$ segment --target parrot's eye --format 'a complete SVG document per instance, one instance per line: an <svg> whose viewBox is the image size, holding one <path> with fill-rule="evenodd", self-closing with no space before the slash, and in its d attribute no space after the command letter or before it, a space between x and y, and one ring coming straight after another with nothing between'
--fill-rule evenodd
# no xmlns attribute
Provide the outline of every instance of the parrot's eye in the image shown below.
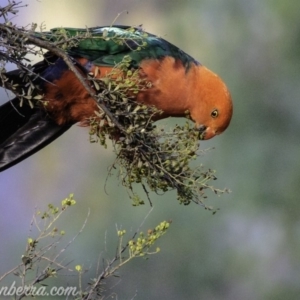
<svg viewBox="0 0 300 300"><path fill-rule="evenodd" d="M214 118L216 118L218 115L218 111L219 110L215 109L211 112L211 117Z"/></svg>

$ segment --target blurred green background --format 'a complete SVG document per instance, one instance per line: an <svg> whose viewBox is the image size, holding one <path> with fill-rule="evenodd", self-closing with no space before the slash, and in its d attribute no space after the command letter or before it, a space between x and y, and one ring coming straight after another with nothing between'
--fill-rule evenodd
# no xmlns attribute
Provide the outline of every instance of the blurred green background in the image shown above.
<svg viewBox="0 0 300 300"><path fill-rule="evenodd" d="M233 193L220 197L210 194L208 202L221 209L215 216L194 204L185 207L178 204L174 193L158 196L153 195L154 210L147 219L143 228L147 230L166 218L173 220L171 229L158 244L163 251L147 260L137 259L120 271L120 278L108 283L108 294L117 293L119 299L140 299L229 299L287 299L291 300L300 298L300 162L299 158L300 142L300 37L300 2L295 0L286 1L232 0L219 1L215 0L122 0L50 0L28 1L29 6L21 10L13 21L21 25L44 22L48 29L60 26L79 27L109 25L121 11L124 11L115 23L136 26L142 24L146 31L159 35L178 46L221 76L230 88L234 102L234 116L228 131L210 141L201 143L201 148L215 147L198 161L217 171L216 187L229 187ZM134 231L140 224L150 209L148 204L142 207L133 208L124 190L115 177L110 177L104 192L107 169L114 159L112 148L106 150L97 145L89 144L87 130L74 125L70 131L46 148L20 164L0 174L0 275L16 265L24 251L31 218L36 206L42 209L49 203L58 204L72 191L78 204L68 212L61 227L67 232L65 243L79 230L90 208L91 214L85 229L65 255L66 260L74 259L70 266L81 264L90 269L97 263L100 252L102 258L113 258L117 244L116 227ZM65 284L78 280L70 275L61 278ZM9 98L3 91L0 102L5 102ZM92 271L85 276L86 280L96 275ZM0 0L1 6L7 2Z"/></svg>

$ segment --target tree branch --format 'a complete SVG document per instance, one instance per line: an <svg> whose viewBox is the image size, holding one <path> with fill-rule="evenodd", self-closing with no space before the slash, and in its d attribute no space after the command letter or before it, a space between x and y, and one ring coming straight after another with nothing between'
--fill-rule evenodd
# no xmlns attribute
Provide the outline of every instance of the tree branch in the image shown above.
<svg viewBox="0 0 300 300"><path fill-rule="evenodd" d="M114 116L107 108L104 104L98 101L97 95L80 73L78 69L75 67L74 62L65 52L57 47L46 41L35 37L31 35L27 32L25 32L12 26L0 24L0 33L7 35L15 35L24 38L27 44L31 44L47 50L56 55L57 57L62 58L69 68L75 75L82 85L90 95L97 102L99 106L103 111L118 128L123 132L125 132L125 128L120 124ZM15 63L15 60L11 61Z"/></svg>

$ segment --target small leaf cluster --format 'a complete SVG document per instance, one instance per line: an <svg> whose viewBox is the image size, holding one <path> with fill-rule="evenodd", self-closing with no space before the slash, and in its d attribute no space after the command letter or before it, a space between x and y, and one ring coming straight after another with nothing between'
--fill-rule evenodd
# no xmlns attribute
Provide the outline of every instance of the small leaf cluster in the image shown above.
<svg viewBox="0 0 300 300"><path fill-rule="evenodd" d="M22 106L24 101L29 103L30 107L34 107L42 98L41 90L36 80L40 74L36 74L34 68L31 64L31 62L28 58L29 54L36 56L37 55L43 55L43 50L32 45L28 45L28 37L31 33L31 31L26 31L24 28L20 29L11 23L9 22L5 24L0 24L0 49L1 47L0 56L1 60L0 77L0 85L12 91L20 100L20 106ZM18 69L18 72L7 73L6 66L8 62L15 64Z"/></svg>
<svg viewBox="0 0 300 300"><path fill-rule="evenodd" d="M171 222L169 221L163 221L153 229L149 229L147 233L147 234L140 232L139 236L135 239L130 240L128 244L129 246L129 253L130 257L144 256L157 253L161 250L158 246L154 252L150 252L150 248L155 244L158 239L166 233L169 228Z"/></svg>
<svg viewBox="0 0 300 300"><path fill-rule="evenodd" d="M62 204L61 208L57 207L52 204L48 204L48 208L45 212L37 211L34 217L34 221L35 225L39 232L39 236L34 239L30 237L27 240L26 258L31 253L36 252L36 248L40 240L44 239L49 236L52 237L60 237L66 234L64 230L59 230L55 225L55 224L62 214L67 208L67 207L72 206L76 204L73 194L71 194L63 200L62 199ZM37 219L38 215L43 222L42 227L40 223Z"/></svg>

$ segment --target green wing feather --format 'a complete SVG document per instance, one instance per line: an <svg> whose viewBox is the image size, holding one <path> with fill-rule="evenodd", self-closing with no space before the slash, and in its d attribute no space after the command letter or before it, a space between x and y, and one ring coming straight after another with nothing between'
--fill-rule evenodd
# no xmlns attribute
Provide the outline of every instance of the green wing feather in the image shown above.
<svg viewBox="0 0 300 300"><path fill-rule="evenodd" d="M142 60L151 58L158 59L167 56L171 56L181 60L188 70L191 63L198 64L200 63L177 47L163 39L151 34L147 33L139 28L134 28L127 26L114 26L112 27L97 27L84 29L74 28L53 28L45 37L53 42L57 42L63 38L78 37L75 46L71 47L66 50L70 56L86 58L94 64L100 66L113 66L122 61L123 57L127 55L131 58L131 65L136 68Z"/></svg>

